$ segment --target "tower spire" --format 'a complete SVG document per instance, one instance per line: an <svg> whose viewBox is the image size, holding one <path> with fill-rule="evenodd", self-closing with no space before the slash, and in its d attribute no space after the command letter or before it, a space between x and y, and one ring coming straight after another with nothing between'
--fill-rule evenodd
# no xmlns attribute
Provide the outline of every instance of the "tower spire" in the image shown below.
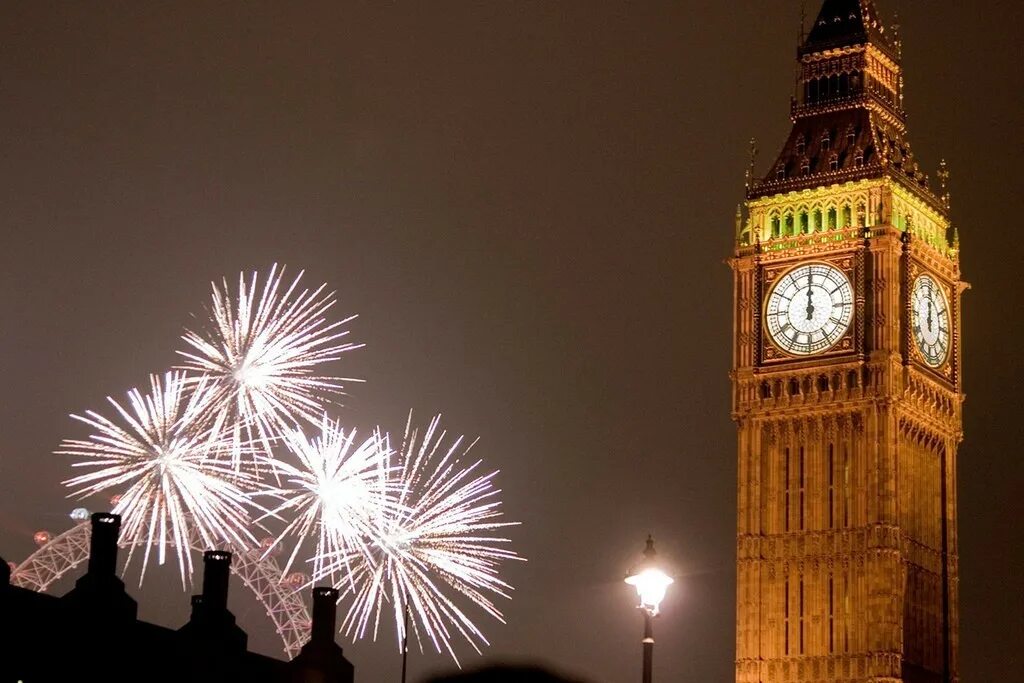
<svg viewBox="0 0 1024 683"><path fill-rule="evenodd" d="M927 180L911 150L907 134L907 121L903 106L904 78L900 61L901 39L898 25L886 26L872 0L821 0L820 9L803 38L798 52L796 94L790 112L794 124L789 138L763 178L748 178L746 183L748 200L784 191L812 189L837 182L889 176L904 181L905 186L939 211L942 207L942 197L928 188Z"/></svg>
<svg viewBox="0 0 1024 683"><path fill-rule="evenodd" d="M896 56L895 48L890 36L881 20L872 0L825 0L821 9L800 51L801 55L809 54L835 48L873 43L894 57Z"/></svg>

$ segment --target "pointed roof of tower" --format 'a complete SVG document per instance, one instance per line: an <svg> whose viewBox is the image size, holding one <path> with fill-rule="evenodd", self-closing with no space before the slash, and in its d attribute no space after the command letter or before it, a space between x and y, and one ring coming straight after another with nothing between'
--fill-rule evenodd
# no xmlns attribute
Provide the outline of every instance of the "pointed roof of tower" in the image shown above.
<svg viewBox="0 0 1024 683"><path fill-rule="evenodd" d="M893 42L888 34L872 0L825 0L816 20L799 51L801 55L854 45L862 45L869 42L888 52L894 52Z"/></svg>
<svg viewBox="0 0 1024 683"><path fill-rule="evenodd" d="M798 92L791 109L793 127L775 162L761 179L751 182L747 189L748 199L787 192L885 176L898 178L909 188L941 212L942 205L914 156L908 140L901 98L902 88L901 68L895 37L883 25L872 0L824 0L820 12L800 51ZM869 56L873 53L887 55L892 62L872 65Z"/></svg>

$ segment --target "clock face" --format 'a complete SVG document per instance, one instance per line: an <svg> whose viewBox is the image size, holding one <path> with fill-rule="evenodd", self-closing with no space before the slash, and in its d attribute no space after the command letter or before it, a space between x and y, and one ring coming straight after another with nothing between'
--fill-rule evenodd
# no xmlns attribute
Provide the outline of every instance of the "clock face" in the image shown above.
<svg viewBox="0 0 1024 683"><path fill-rule="evenodd" d="M948 301L939 284L929 275L923 274L916 279L913 286L911 298L911 323L915 344L929 367L939 368L948 359L950 344L950 321Z"/></svg>
<svg viewBox="0 0 1024 683"><path fill-rule="evenodd" d="M787 353L800 356L812 355L830 349L845 335L853 318L854 304L852 287L846 275L836 267L823 263L812 263L799 266L789 271L774 284L768 298L766 310L766 327L773 341Z"/></svg>

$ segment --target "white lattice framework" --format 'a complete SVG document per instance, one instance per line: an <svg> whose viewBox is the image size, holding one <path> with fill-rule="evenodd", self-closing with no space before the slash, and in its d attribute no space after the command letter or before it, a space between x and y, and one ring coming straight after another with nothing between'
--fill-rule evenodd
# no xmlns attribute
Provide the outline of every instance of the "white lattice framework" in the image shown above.
<svg viewBox="0 0 1024 683"><path fill-rule="evenodd" d="M263 606L282 640L285 653L289 659L295 656L309 637L310 616L301 592L285 581L280 567L272 557L262 557L260 550L241 550L226 548L233 552L232 571L252 591ZM14 585L39 592L45 592L49 586L87 560L89 556L91 532L91 523L86 521L55 537L41 547L13 570L10 581ZM191 539L191 549L201 552L207 548L196 539Z"/></svg>

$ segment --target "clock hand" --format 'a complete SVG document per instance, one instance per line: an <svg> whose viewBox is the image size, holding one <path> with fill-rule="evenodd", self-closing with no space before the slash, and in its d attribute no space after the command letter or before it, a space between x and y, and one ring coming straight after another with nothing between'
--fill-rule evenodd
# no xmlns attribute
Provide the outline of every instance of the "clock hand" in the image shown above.
<svg viewBox="0 0 1024 683"><path fill-rule="evenodd" d="M806 310L807 320L813 320L814 308L812 294L812 275L810 272L808 275L808 285L807 294L808 304Z"/></svg>
<svg viewBox="0 0 1024 683"><path fill-rule="evenodd" d="M931 299L927 299L927 321L929 334L933 331L933 323L932 325L933 317L933 305Z"/></svg>

